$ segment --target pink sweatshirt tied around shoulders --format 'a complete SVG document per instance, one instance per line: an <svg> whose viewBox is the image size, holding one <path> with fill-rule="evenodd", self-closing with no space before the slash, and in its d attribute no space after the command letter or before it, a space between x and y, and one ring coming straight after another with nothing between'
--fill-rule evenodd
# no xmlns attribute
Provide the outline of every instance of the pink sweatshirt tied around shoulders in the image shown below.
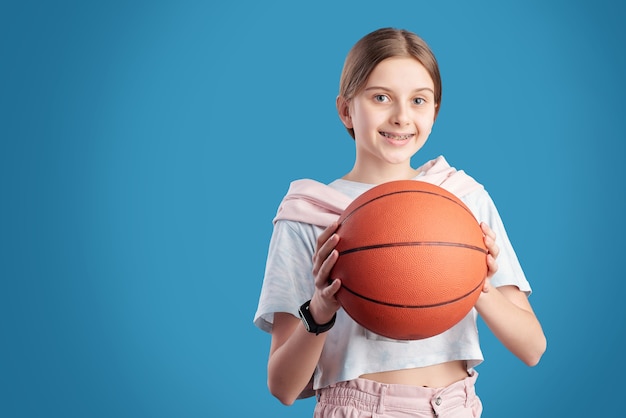
<svg viewBox="0 0 626 418"><path fill-rule="evenodd" d="M319 226L326 227L338 219L345 208L352 202L351 198L327 185L311 179L302 179L291 182L289 189L278 208L277 214L273 221L284 220L298 221ZM437 185L449 191L460 198L474 191L483 187L471 177L461 170L457 170L449 165L443 156L439 156L420 167L421 174L418 180Z"/></svg>

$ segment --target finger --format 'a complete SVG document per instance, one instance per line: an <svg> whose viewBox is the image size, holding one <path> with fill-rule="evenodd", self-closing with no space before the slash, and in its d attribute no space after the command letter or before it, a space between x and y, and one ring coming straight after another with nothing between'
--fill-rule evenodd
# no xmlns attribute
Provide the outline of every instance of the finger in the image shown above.
<svg viewBox="0 0 626 418"><path fill-rule="evenodd" d="M499 246L494 243L490 250L489 250L493 257L496 258L499 256L500 250Z"/></svg>
<svg viewBox="0 0 626 418"><path fill-rule="evenodd" d="M323 296L326 297L333 297L337 292L341 286L341 281L338 279L329 279L329 285L325 288L322 291Z"/></svg>
<svg viewBox="0 0 626 418"><path fill-rule="evenodd" d="M497 258L499 254L500 250L499 246L496 243L491 237L485 237L485 244L487 248L489 253L495 258Z"/></svg>
<svg viewBox="0 0 626 418"><path fill-rule="evenodd" d="M494 231L489 227L489 225L484 222L482 222L480 223L481 231L482 229L484 235L491 238L494 242L496 238L496 235Z"/></svg>
<svg viewBox="0 0 626 418"><path fill-rule="evenodd" d="M316 243L316 249L313 255L312 260L314 266L313 269L313 274L317 274L317 270L318 271L321 264L328 255L336 243L329 248L328 245L325 249L324 246L330 238L331 239L338 226L337 222L334 222L326 228L318 237Z"/></svg>
<svg viewBox="0 0 626 418"><path fill-rule="evenodd" d="M331 250L330 254L326 258L321 265L318 272L316 274L316 286L323 289L324 287L328 286L328 281L330 273L336 262L339 256L339 252L335 250Z"/></svg>
<svg viewBox="0 0 626 418"><path fill-rule="evenodd" d="M314 255L313 260L313 274L317 275L321 267L326 260L330 255L339 241L339 237L334 233L327 241L323 243L321 247L317 249Z"/></svg>
<svg viewBox="0 0 626 418"><path fill-rule="evenodd" d="M496 237L495 233L486 223L482 222L481 224L481 228L484 234L484 242L486 247L490 254L491 253L496 259L500 251L499 247L496 243Z"/></svg>
<svg viewBox="0 0 626 418"><path fill-rule="evenodd" d="M494 256L496 259L498 255L500 251L499 247L496 243L494 239L488 236L485 236L484 239L485 246L487 247L488 252Z"/></svg>
<svg viewBox="0 0 626 418"><path fill-rule="evenodd" d="M316 248L319 248L331 237L338 227L338 222L334 222L328 226L318 237L317 240L317 244Z"/></svg>
<svg viewBox="0 0 626 418"><path fill-rule="evenodd" d="M487 278L491 277L497 272L498 268L498 264L495 258L495 257L488 253L487 258L487 268L488 266Z"/></svg>

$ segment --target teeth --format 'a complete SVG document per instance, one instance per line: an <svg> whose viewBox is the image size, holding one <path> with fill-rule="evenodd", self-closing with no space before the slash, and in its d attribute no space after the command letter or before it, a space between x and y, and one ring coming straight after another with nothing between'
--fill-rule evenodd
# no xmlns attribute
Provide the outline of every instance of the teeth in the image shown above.
<svg viewBox="0 0 626 418"><path fill-rule="evenodd" d="M404 140L409 139L412 135L413 134L397 135L393 135L386 132L381 132L381 136L382 135L390 139L399 140Z"/></svg>

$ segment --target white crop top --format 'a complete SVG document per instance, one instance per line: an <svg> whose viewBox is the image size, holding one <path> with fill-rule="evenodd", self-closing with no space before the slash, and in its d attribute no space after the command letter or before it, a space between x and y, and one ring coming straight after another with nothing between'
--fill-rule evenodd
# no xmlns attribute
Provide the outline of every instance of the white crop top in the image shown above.
<svg viewBox="0 0 626 418"><path fill-rule="evenodd" d="M318 389L342 381L350 380L367 373L422 367L455 360L466 360L469 369L483 361L476 322L477 313L474 309L462 320L448 331L430 338L412 341L398 341L379 336L363 328L350 318L344 310L339 309L334 327L329 331L313 380L313 388ZM270 242L264 280L254 322L256 326L270 333L275 312L286 312L298 317L298 307L311 298L314 292L314 277L312 273L312 256L315 250L316 238L324 229L305 223L279 219L275 224ZM490 279L493 286L513 285L530 295L531 290L507 235L500 217L491 197L481 188L460 198L472 210L477 220L486 222L494 231L500 251L498 258L498 272ZM373 185L338 179L328 185L354 199Z"/></svg>

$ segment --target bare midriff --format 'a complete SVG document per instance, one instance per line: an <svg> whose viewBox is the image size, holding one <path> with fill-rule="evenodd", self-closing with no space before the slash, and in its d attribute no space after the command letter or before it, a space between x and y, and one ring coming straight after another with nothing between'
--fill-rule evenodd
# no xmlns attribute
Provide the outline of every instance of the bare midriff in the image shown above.
<svg viewBox="0 0 626 418"><path fill-rule="evenodd" d="M444 387L468 377L466 361L458 360L420 368L416 368L381 372L361 375L360 378L368 379L382 383L410 385L437 388Z"/></svg>

